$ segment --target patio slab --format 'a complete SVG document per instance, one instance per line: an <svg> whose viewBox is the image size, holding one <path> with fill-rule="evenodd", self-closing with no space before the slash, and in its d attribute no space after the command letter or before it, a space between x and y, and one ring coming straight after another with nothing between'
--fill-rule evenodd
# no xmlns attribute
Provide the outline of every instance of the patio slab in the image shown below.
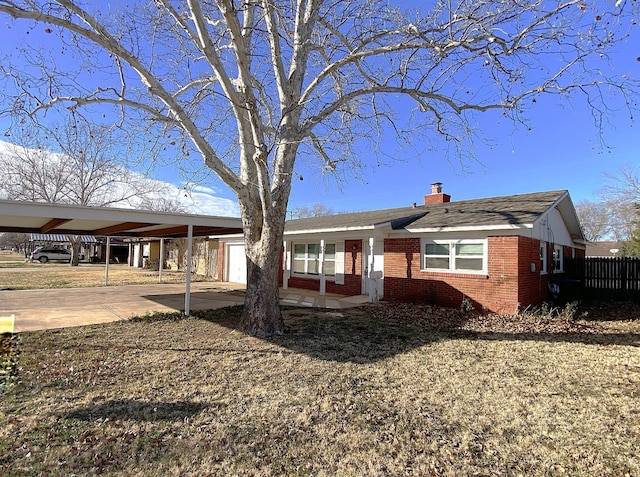
<svg viewBox="0 0 640 477"><path fill-rule="evenodd" d="M0 290L0 332L21 332L105 323L126 319L136 315L142 315L156 311L169 312L184 310L185 284L154 284L150 285L137 285L37 290ZM242 285L217 282L193 282L191 286L190 310L213 309L236 305L244 303L244 289ZM366 296L348 297L330 294L322 297L318 292L295 289L281 290L281 304L291 306L343 309L362 305L368 301Z"/></svg>

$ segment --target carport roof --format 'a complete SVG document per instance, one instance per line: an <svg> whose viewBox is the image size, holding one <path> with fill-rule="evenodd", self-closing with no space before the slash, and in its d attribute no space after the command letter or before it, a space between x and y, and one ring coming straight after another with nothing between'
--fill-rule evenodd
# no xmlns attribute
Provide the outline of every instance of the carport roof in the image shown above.
<svg viewBox="0 0 640 477"><path fill-rule="evenodd" d="M144 211L128 209L78 206L18 201L0 201L0 232L37 233L105 235L137 237L175 238L188 236L188 226L193 225L193 236L223 235L242 232L242 224L240 218Z"/></svg>

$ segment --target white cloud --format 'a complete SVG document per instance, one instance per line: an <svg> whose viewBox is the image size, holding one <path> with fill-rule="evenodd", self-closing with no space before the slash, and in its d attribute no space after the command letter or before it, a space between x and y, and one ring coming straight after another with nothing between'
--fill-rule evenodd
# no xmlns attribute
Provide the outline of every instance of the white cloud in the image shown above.
<svg viewBox="0 0 640 477"><path fill-rule="evenodd" d="M187 185L188 189L194 191L199 192L203 192L211 195L215 195L215 189L202 185L195 183L188 183Z"/></svg>
<svg viewBox="0 0 640 477"><path fill-rule="evenodd" d="M153 180L156 189L163 191L160 193L154 193L148 194L152 197L155 195L172 200L179 203L187 209L189 213L205 215L233 217L240 217L240 210L236 201L216 196L216 190L207 186L195 184L188 184L186 190L171 183L157 180ZM0 161L4 157L10 157L14 155L11 152L14 145L0 140ZM127 203L122 203L114 206L126 208L136 207L136 202L135 198ZM139 177L143 177L137 173L133 173ZM58 156L58 154L52 154L52 156Z"/></svg>
<svg viewBox="0 0 640 477"><path fill-rule="evenodd" d="M188 184L187 189L187 193L174 187L178 193L183 196L178 200L193 213L208 215L217 215L238 217L240 214L240 210L236 201L216 196L216 190L207 186L195 184Z"/></svg>
<svg viewBox="0 0 640 477"><path fill-rule="evenodd" d="M178 195L182 194L182 197L177 197L181 204L188 208L190 212L198 214L222 216L226 216L239 217L240 211L237 202L224 198L215 196L212 189L205 187L192 188L186 198L184 192L178 189L174 186L170 186L175 189Z"/></svg>

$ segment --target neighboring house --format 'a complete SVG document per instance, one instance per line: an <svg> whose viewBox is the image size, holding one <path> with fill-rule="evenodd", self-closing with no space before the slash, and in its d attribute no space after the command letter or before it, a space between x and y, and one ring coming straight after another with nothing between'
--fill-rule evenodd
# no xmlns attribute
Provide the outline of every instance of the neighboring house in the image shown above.
<svg viewBox="0 0 640 477"><path fill-rule="evenodd" d="M158 261L160 253L160 239L138 238L128 238L124 240L128 243L129 250L128 255L128 265L135 268L140 268L149 267L150 262Z"/></svg>
<svg viewBox="0 0 640 477"><path fill-rule="evenodd" d="M80 260L86 260L103 261L106 254L106 237L102 236L97 237L88 235L81 235ZM30 242L32 242L32 248L39 246L60 246L70 249L71 245L66 234L30 234ZM124 242L122 238L112 237L110 245L111 260L122 263L126 263L128 259L128 245Z"/></svg>
<svg viewBox="0 0 640 477"><path fill-rule="evenodd" d="M71 244L68 235L62 234L40 234L32 233L29 237L31 251L35 250L38 247L51 247L51 246L71 249ZM82 235L80 253L81 258L90 257L99 244L98 240L94 237L89 235ZM74 235L74 241L76 236Z"/></svg>
<svg viewBox="0 0 640 477"><path fill-rule="evenodd" d="M192 260L191 267L193 273L199 275L218 278L218 241L207 237L199 237L193 239L192 248ZM174 269L185 269L186 265L187 245L186 239L172 239L167 241L166 251L166 262L167 268Z"/></svg>
<svg viewBox="0 0 640 477"><path fill-rule="evenodd" d="M186 268L187 245L187 239L164 239L164 247L161 247L161 240L157 238L132 238L128 239L130 251L129 256L129 265L136 268L148 268L157 269L162 248L164 248L164 261L163 268L175 270L182 270ZM194 274L213 277L218 277L217 263L218 245L217 240L211 240L207 237L198 237L193 239L192 248L192 270Z"/></svg>
<svg viewBox="0 0 640 477"><path fill-rule="evenodd" d="M586 245L586 257L609 258L618 256L622 250L623 246L623 242L617 241L601 241L597 242L591 242Z"/></svg>
<svg viewBox="0 0 640 477"><path fill-rule="evenodd" d="M372 302L380 298L389 300L421 302L457 307L464 303L498 312L512 313L529 305L540 304L549 298L549 279L559 278L564 271L564 263L567 258L585 257L585 240L573 205L567 190L452 202L449 195L442 193L441 183L435 183L421 205L415 204L411 207L299 219L286 222L281 286L348 295L369 294ZM220 237L219 257L224 265L220 267L219 278L226 281L246 281L246 265L241 241Z"/></svg>

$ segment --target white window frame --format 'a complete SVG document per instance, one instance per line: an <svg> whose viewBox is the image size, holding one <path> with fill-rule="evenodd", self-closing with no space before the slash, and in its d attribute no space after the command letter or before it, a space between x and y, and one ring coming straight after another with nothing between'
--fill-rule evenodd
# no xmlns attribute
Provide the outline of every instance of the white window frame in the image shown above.
<svg viewBox="0 0 640 477"><path fill-rule="evenodd" d="M421 271L450 273L486 275L488 267L488 239L461 239L437 240L421 239ZM427 263L429 257L445 257L445 255L427 255L426 248L428 244L446 245L450 248L448 258L449 264L448 268L428 268ZM482 244L482 254L468 256L462 257L457 254L457 245L464 245L467 244ZM480 259L482 264L480 270L462 269L457 267L457 258L463 258Z"/></svg>
<svg viewBox="0 0 640 477"><path fill-rule="evenodd" d="M547 242L541 241L540 244L540 273L542 274L546 274L547 272Z"/></svg>
<svg viewBox="0 0 640 477"><path fill-rule="evenodd" d="M563 246L561 245L554 245L553 256L553 273L564 273L564 267ZM555 265L558 264L558 267Z"/></svg>
<svg viewBox="0 0 640 477"><path fill-rule="evenodd" d="M320 278L322 269L319 262L324 257L324 270L326 270L326 265L329 261L334 263L334 274L329 274L325 273L325 277L329 279L335 279L338 265L336 258L338 254L338 246L336 242L325 243L325 251L321 250L321 246L320 242L310 241L304 242L292 242L291 247L291 272L292 276L310 278ZM305 246L305 257L302 259L295 259L295 253L296 246ZM319 253L317 258L313 257L309 257L309 245L314 245L318 247ZM304 260L304 272L299 272L295 271L295 264L296 260ZM309 273L309 263L317 261L317 273ZM334 246L334 253L333 258L327 258L326 249L330 246Z"/></svg>

